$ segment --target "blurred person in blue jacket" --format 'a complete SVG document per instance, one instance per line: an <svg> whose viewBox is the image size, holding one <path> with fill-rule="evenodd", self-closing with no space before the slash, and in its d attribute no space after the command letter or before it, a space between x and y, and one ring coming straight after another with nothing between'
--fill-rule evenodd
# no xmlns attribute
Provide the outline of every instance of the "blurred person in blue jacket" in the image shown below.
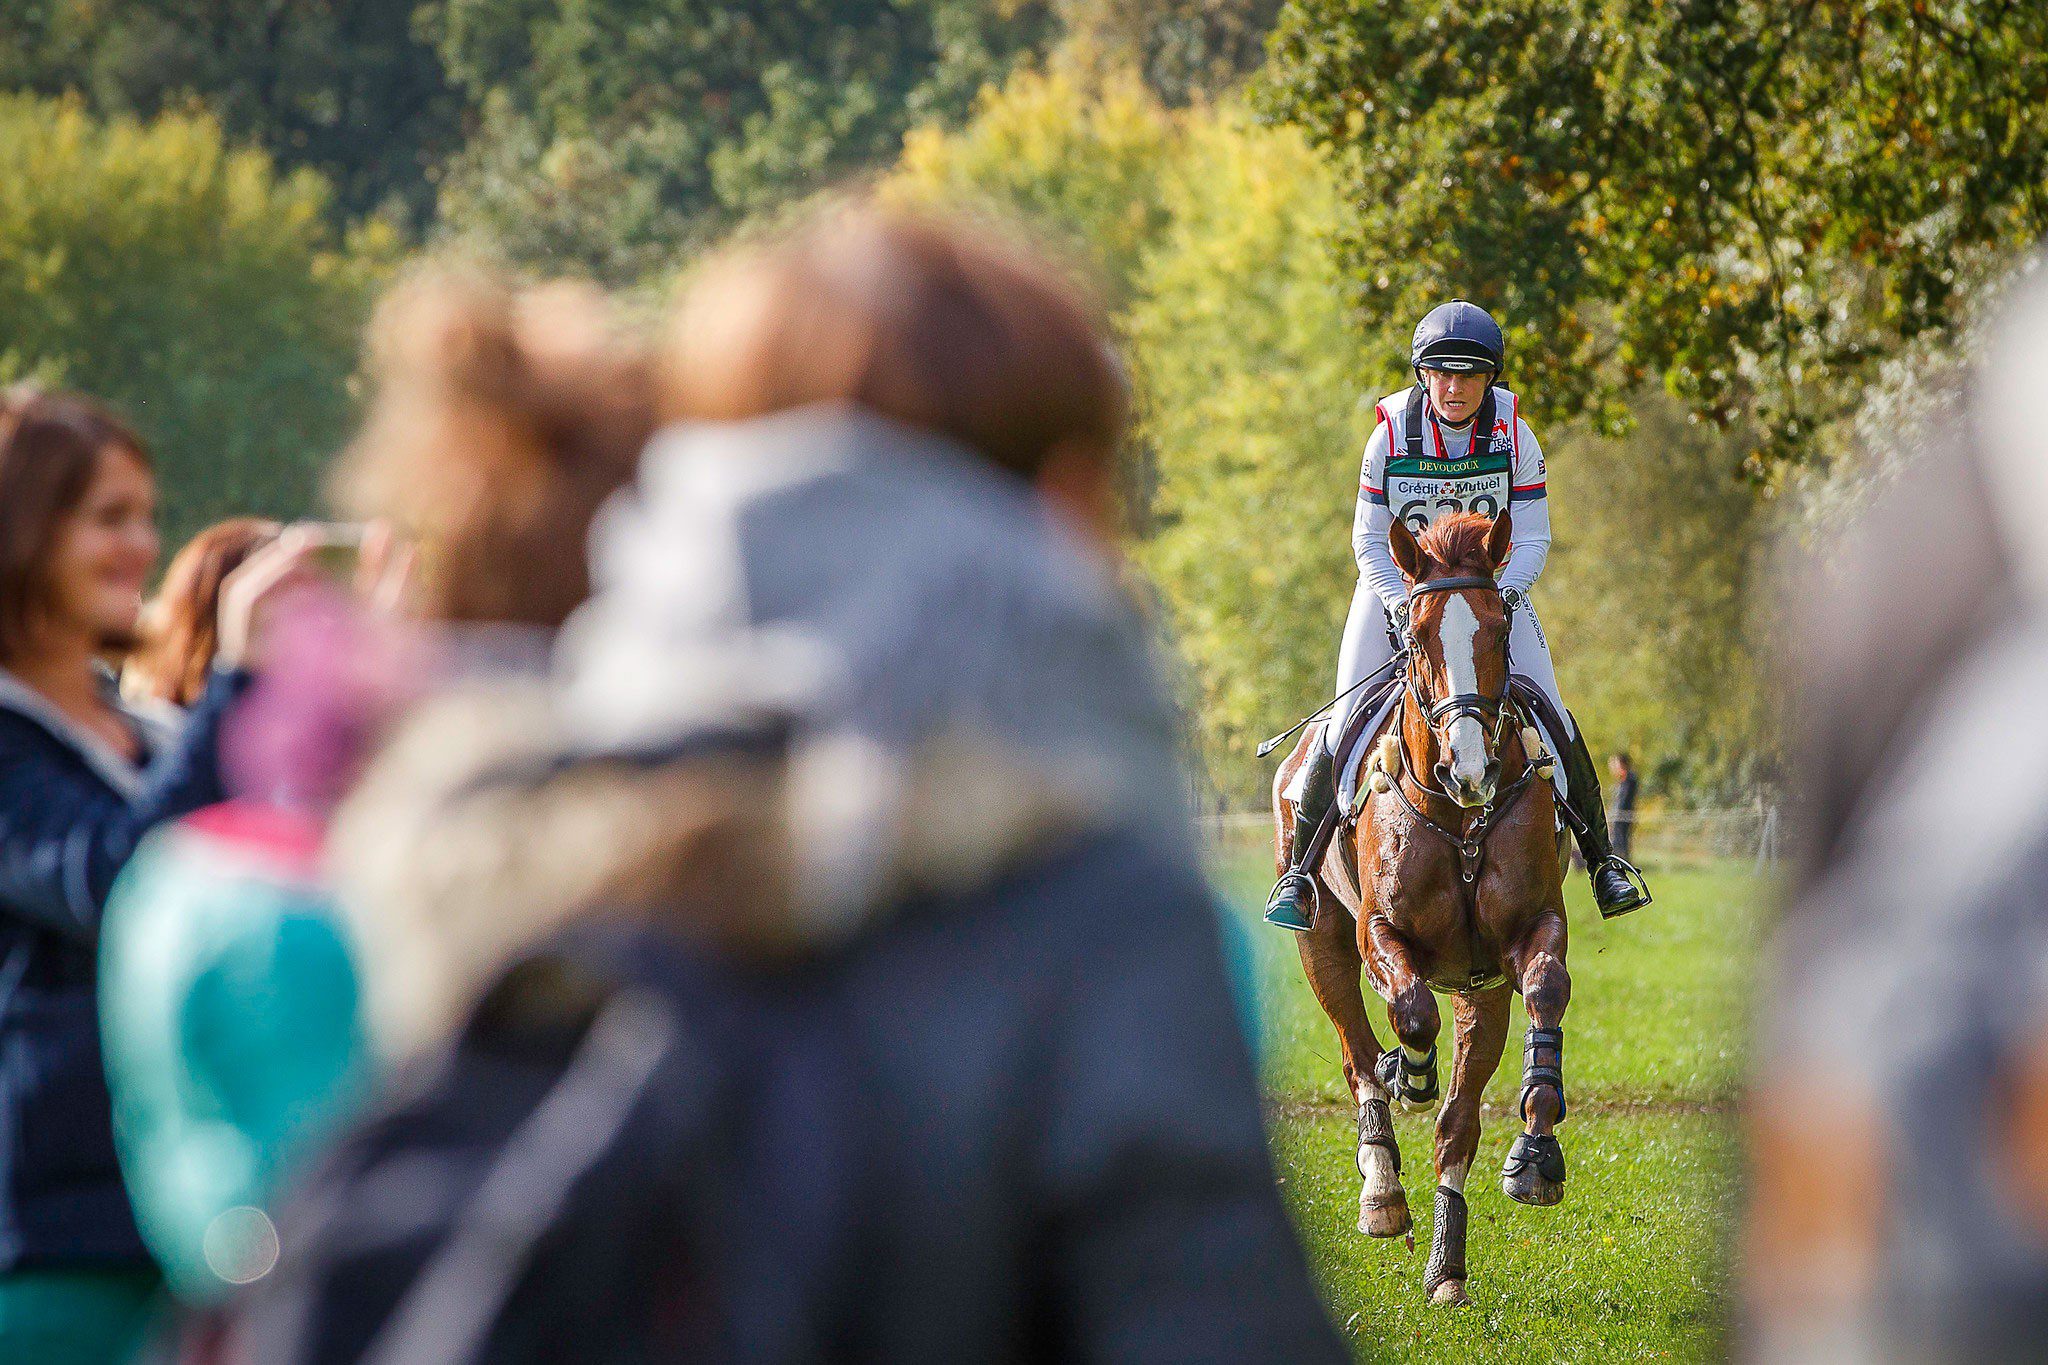
<svg viewBox="0 0 2048 1365"><path fill-rule="evenodd" d="M363 1029L361 956L332 904L322 863L327 821L395 720L427 694L463 679L522 675L544 667L552 634L587 593L586 532L599 504L629 478L654 421L648 352L594 289L563 285L520 288L484 273L428 267L403 280L380 304L368 337L371 399L365 425L337 467L335 485L350 513L366 519L362 554L351 582L300 594L281 614L268 649L271 666L250 691L222 742L231 800L157 832L144 846L110 902L102 958L105 1040L120 1154L142 1232L180 1302L202 1310L267 1271L278 1250L273 1204L370 1093L382 1068ZM189 1337L204 1338L206 1314L188 1320Z"/></svg>
<svg viewBox="0 0 2048 1365"><path fill-rule="evenodd" d="M636 494L609 506L593 533L595 591L558 646L555 687L444 696L415 715L343 807L330 851L343 901L365 947L371 1029L415 1064L285 1210L278 1265L240 1300L229 1354L246 1360L1343 1361L1273 1180L1251 1062L1231 1004L1214 903L1198 872L1172 713L1111 549L1124 383L1096 313L1029 251L957 224L852 207L706 268L675 318L665 388L669 425L648 449Z"/></svg>
<svg viewBox="0 0 2048 1365"><path fill-rule="evenodd" d="M0 1359L45 1362L111 1360L126 1351L156 1280L118 1177L96 1019L96 946L109 887L151 827L221 799L218 739L222 717L245 686L253 626L298 566L299 546L277 545L248 564L222 607L222 661L180 733L123 705L102 659L132 646L144 590L158 554L155 483L147 453L135 434L83 397L15 391L0 401L0 1154Z"/></svg>

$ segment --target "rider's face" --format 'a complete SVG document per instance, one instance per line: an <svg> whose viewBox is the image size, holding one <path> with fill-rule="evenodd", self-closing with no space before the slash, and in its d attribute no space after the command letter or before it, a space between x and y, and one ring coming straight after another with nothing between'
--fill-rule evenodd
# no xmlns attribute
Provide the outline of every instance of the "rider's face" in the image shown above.
<svg viewBox="0 0 2048 1365"><path fill-rule="evenodd" d="M1472 417L1476 411L1492 378L1491 372L1484 371L1459 373L1425 368L1423 376L1432 405L1440 418L1454 426L1461 425Z"/></svg>

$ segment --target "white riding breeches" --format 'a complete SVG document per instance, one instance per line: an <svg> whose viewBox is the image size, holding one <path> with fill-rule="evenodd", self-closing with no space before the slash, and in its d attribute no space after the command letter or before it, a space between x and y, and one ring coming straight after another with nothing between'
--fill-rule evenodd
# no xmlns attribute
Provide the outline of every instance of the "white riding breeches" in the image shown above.
<svg viewBox="0 0 2048 1365"><path fill-rule="evenodd" d="M1367 581L1361 578L1354 592L1340 648L1337 687L1342 693L1384 665L1394 655L1385 609ZM1525 600L1512 616L1509 646L1511 672L1527 678L1541 690L1568 726L1573 723L1560 695L1547 641L1531 601ZM1371 688L1360 688L1333 705L1322 729L1323 744L1332 751L1349 723L1355 707ZM1570 736L1549 736L1552 746L1562 745Z"/></svg>

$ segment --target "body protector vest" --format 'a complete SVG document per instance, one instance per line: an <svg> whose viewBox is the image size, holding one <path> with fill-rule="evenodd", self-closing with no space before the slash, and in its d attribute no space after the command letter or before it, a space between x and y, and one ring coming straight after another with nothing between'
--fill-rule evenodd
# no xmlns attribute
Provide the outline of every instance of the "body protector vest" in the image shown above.
<svg viewBox="0 0 2048 1365"><path fill-rule="evenodd" d="M1517 466L1521 461L1517 399L1508 389L1489 386L1476 413L1465 448L1457 454L1446 448L1442 429L1429 410L1425 390L1418 384L1380 404L1383 417L1400 412L1399 431L1390 430L1384 479L1378 491L1391 512L1419 534L1439 517L1467 511L1494 518L1511 503L1541 496L1542 483L1518 485Z"/></svg>

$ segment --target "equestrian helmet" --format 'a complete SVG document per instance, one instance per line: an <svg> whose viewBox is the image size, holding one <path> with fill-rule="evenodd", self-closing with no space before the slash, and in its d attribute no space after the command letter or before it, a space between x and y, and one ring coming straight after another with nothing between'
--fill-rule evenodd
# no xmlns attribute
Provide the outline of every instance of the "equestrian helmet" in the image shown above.
<svg viewBox="0 0 2048 1365"><path fill-rule="evenodd" d="M1503 331L1485 309L1464 300L1452 300L1431 310L1416 327L1411 348L1411 363L1417 370L1432 369L1463 373L1489 369L1497 374L1504 369L1505 343Z"/></svg>

